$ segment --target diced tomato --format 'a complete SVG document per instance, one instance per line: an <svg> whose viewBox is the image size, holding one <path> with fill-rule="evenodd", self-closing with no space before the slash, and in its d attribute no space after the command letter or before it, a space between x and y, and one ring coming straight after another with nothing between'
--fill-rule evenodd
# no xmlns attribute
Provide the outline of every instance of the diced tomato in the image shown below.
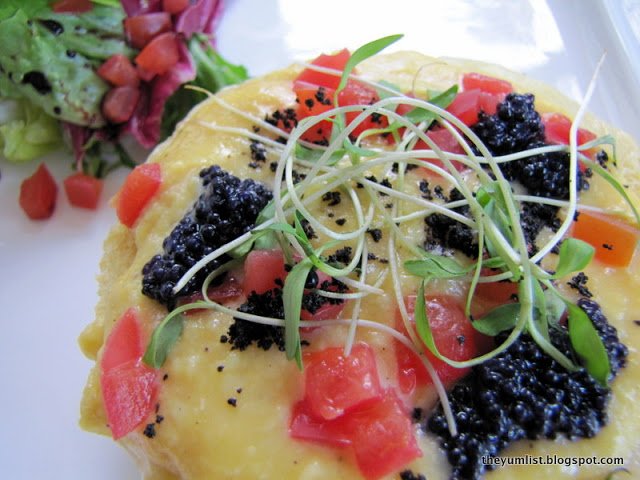
<svg viewBox="0 0 640 480"><path fill-rule="evenodd" d="M309 441L335 447L343 447L351 444L351 438L345 424L344 418L338 418L331 420L327 420L316 416L310 408L308 400L304 399L294 405L289 428L289 432L292 438Z"/></svg>
<svg viewBox="0 0 640 480"><path fill-rule="evenodd" d="M138 361L133 361L103 372L101 379L101 385L104 403L108 424L115 440L119 439L132 431L142 424L147 417L153 412L157 387L156 382L156 371Z"/></svg>
<svg viewBox="0 0 640 480"><path fill-rule="evenodd" d="M572 236L591 244L595 249L595 258L606 265L617 267L628 267L635 253L640 236L640 231L637 227L633 226L614 216L581 209L572 229Z"/></svg>
<svg viewBox="0 0 640 480"><path fill-rule="evenodd" d="M163 10L171 14L177 14L185 10L190 3L190 0L163 0L162 5Z"/></svg>
<svg viewBox="0 0 640 480"><path fill-rule="evenodd" d="M82 208L95 210L97 206L103 187L103 181L94 177L78 172L67 177L64 181L64 186L67 197L71 205Z"/></svg>
<svg viewBox="0 0 640 480"><path fill-rule="evenodd" d="M243 284L234 277L230 277L225 279L221 285L209 288L207 294L209 299L217 303L223 304L228 301L238 299L244 294L242 285ZM197 292L188 296L180 297L178 301L178 306L179 306L203 300L202 292ZM184 315L188 316L200 313L206 311L207 309L196 308L185 311Z"/></svg>
<svg viewBox="0 0 640 480"><path fill-rule="evenodd" d="M302 85L299 85L300 88L295 89L298 105L296 111L296 116L298 120L323 113L333 108L333 98L334 90L329 90L323 87ZM328 120L324 120L316 124L305 132L301 138L306 141L314 143L324 143L329 141L332 129L332 123Z"/></svg>
<svg viewBox="0 0 640 480"><path fill-rule="evenodd" d="M178 41L174 32L168 32L157 36L146 45L135 60L137 64L147 71L152 72L158 75L162 75L169 70L178 62L179 58Z"/></svg>
<svg viewBox="0 0 640 480"><path fill-rule="evenodd" d="M102 104L102 112L106 119L115 124L123 123L129 120L133 114L140 96L140 91L137 87L127 86L113 88L106 94Z"/></svg>
<svg viewBox="0 0 640 480"><path fill-rule="evenodd" d="M244 283L243 287L245 295L249 295L253 292L258 294L262 294L270 290L283 287L287 272L285 268L284 254L281 250L275 249L273 250L253 250L247 255L244 265Z"/></svg>
<svg viewBox="0 0 640 480"><path fill-rule="evenodd" d="M28 217L33 220L44 219L51 217L55 208L57 192L57 186L47 167L42 163L34 173L29 177L22 181L20 189L19 204Z"/></svg>
<svg viewBox="0 0 640 480"><path fill-rule="evenodd" d="M135 65L136 72L138 76L142 81L149 82L157 75L153 72L148 71L143 68L139 65Z"/></svg>
<svg viewBox="0 0 640 480"><path fill-rule="evenodd" d="M142 332L136 308L129 308L124 313L115 323L105 343L104 350L100 363L102 371L107 371L119 366L141 358L144 351L144 340L142 337Z"/></svg>
<svg viewBox="0 0 640 480"><path fill-rule="evenodd" d="M498 94L493 94L485 92L481 92L479 98L478 105L480 110L488 115L492 115L496 114L497 110L498 104L505 100L506 94L496 93Z"/></svg>
<svg viewBox="0 0 640 480"><path fill-rule="evenodd" d="M320 72L307 68L301 72L299 76L294 81L294 88L297 83L301 82L329 88L333 90L337 89L339 85L341 74L332 75L327 73ZM312 61L312 65L335 69L342 73L350 57L350 52L346 49L344 49L333 55L328 55L322 54Z"/></svg>
<svg viewBox="0 0 640 480"><path fill-rule="evenodd" d="M377 401L366 402L357 407L344 418L348 423L347 429L350 433L353 448L358 466L362 474L369 480L375 480L401 469L410 462L421 456L422 452L417 443L414 433L412 424L402 404L394 390L388 390L382 394Z"/></svg>
<svg viewBox="0 0 640 480"><path fill-rule="evenodd" d="M478 122L478 115L480 108L479 103L481 91L477 89L459 92L450 105L445 109L461 120L465 125L470 126Z"/></svg>
<svg viewBox="0 0 640 480"><path fill-rule="evenodd" d="M464 153L464 150L455 138L452 133L445 128L435 128L437 129L427 131L427 136L444 152L459 154ZM422 140L418 140L414 148L418 150L426 149L427 150L431 148L427 143ZM438 159L424 159L424 161L429 163L446 169L443 162ZM455 161L451 161L457 171L463 171L467 168L463 163ZM437 173L424 169L425 173L432 176L439 176Z"/></svg>
<svg viewBox="0 0 640 480"><path fill-rule="evenodd" d="M84 13L92 10L93 6L91 0L57 0L51 7L54 13Z"/></svg>
<svg viewBox="0 0 640 480"><path fill-rule="evenodd" d="M491 94L507 94L513 92L513 87L510 82L485 75L477 73L468 73L462 76L462 82L463 90L467 91L476 89Z"/></svg>
<svg viewBox="0 0 640 480"><path fill-rule="evenodd" d="M139 78L135 68L130 61L129 58L121 54L115 54L99 67L97 71L98 75L113 85L118 86L124 86L126 85L136 87L139 85Z"/></svg>
<svg viewBox="0 0 640 480"><path fill-rule="evenodd" d="M306 397L310 409L316 417L330 420L340 416L350 409L362 402L380 396L382 391L378 377L375 355L371 347L363 343L358 343L353 347L349 356L344 357L344 351L342 347L328 348L324 350L305 355L305 387Z"/></svg>
<svg viewBox="0 0 640 480"><path fill-rule="evenodd" d="M138 49L142 49L155 37L161 34L172 30L172 26L170 14L166 12L155 12L129 17L124 20L124 27L126 36L129 43L134 47Z"/></svg>
<svg viewBox="0 0 640 480"><path fill-rule="evenodd" d="M484 351L488 346L487 338L475 330L459 302L456 298L447 295L425 296L427 314L436 346L441 354L446 357L458 361L471 359ZM403 393L411 393L417 387L431 384L431 379L420 358L405 346L396 341L396 357L398 368L398 377L400 389ZM446 387L450 387L459 379L468 374L469 368L456 368L435 357L425 348L427 357L438 374L440 379ZM416 299L414 295L407 298L407 309L412 325ZM398 311L396 320L397 328L401 331L406 332L401 316Z"/></svg>
<svg viewBox="0 0 640 480"><path fill-rule="evenodd" d="M360 82L354 81L349 81L345 87L338 95L338 103L340 106L359 105L363 105L367 106L374 103L379 100L379 96L374 89ZM387 118L383 116L375 116L371 115L359 124L350 134L352 138L356 138L364 131L370 129L376 129L385 128L388 124ZM348 126L361 112L349 112L344 115Z"/></svg>
<svg viewBox="0 0 640 480"><path fill-rule="evenodd" d="M119 439L139 426L153 411L157 385L156 381L157 371L143 364L141 360L144 350L144 338L135 308L129 308L116 322L105 343L103 354L100 362L101 372L100 382L107 419L114 439Z"/></svg>
<svg viewBox="0 0 640 480"><path fill-rule="evenodd" d="M302 308L300 316L301 320L309 321L314 320L326 320L339 318L340 314L345 306L345 302L333 303L327 302L322 305L316 310L312 313Z"/></svg>
<svg viewBox="0 0 640 480"><path fill-rule="evenodd" d="M570 140L570 136L571 120L567 117L558 113L547 113L542 115L542 122L545 128L545 139L547 143L552 144L568 145ZM579 128L577 132L577 143L579 146L589 142L596 138L595 134L587 130ZM586 156L593 157L598 151L597 147L583 152Z"/></svg>
<svg viewBox="0 0 640 480"><path fill-rule="evenodd" d="M116 212L121 223L128 227L132 227L144 209L156 194L160 187L162 182L161 169L160 165L156 163L146 163L136 167L128 176L118 195L116 207Z"/></svg>
<svg viewBox="0 0 640 480"><path fill-rule="evenodd" d="M510 281L495 281L497 282L483 283L478 283L475 289L475 295L479 296L495 305L500 305L514 301L514 296L518 294L518 284ZM494 275L500 273L498 270L483 269L482 274L484 276Z"/></svg>

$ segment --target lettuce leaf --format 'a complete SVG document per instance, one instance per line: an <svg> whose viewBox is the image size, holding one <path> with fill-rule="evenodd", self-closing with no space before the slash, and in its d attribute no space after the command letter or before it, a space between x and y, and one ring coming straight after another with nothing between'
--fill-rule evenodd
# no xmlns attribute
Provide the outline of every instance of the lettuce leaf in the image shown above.
<svg viewBox="0 0 640 480"><path fill-rule="evenodd" d="M44 110L34 105L30 101L24 99L20 100L3 100L0 104L0 147L4 156L10 161L16 163L25 162L41 156L60 147L62 138L58 121L46 114Z"/></svg>

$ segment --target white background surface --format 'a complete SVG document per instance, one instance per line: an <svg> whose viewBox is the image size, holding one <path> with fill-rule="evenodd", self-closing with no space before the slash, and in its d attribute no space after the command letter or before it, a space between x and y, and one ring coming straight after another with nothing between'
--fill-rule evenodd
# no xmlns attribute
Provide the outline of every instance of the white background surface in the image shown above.
<svg viewBox="0 0 640 480"><path fill-rule="evenodd" d="M631 65L639 66L640 3L636 0L583 0L478 1L328 0L317 2L294 0L229 0L218 31L218 48L230 61L246 65L253 76L345 46L353 49L373 39L395 33L405 33L405 38L390 50L416 49L431 55L459 56L498 63L546 81L580 101L597 62L606 50L607 57L590 110L640 139L640 74ZM0 450L0 477L10 479L57 479L126 480L140 478L130 460L111 440L80 431L77 425L80 396L91 363L78 350L76 339L82 328L92 320L96 294L96 277L102 240L115 217L106 200L116 192L126 172L120 171L109 177L98 212L86 212L69 207L60 183L70 172L71 156L65 153L52 156L48 164L60 186L57 210L49 221L32 223L23 215L17 204L20 180L32 172L37 164L14 166L0 158Z"/></svg>

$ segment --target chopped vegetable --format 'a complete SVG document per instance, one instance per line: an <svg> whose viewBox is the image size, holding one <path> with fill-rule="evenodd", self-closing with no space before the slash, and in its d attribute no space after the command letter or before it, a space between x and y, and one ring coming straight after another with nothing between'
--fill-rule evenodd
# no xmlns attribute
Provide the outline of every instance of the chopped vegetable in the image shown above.
<svg viewBox="0 0 640 480"><path fill-rule="evenodd" d="M488 339L475 330L472 324L466 316L460 302L452 296L439 295L425 297L427 315L433 336L439 352L449 358L457 360L466 360L475 357L486 350ZM410 393L419 387L431 384L431 378L421 360L416 354L400 343L396 342L396 357L398 365L398 379L401 392ZM427 357L433 366L444 385L449 387L468 373L469 368L456 368L436 358L425 348ZM416 300L416 296L409 296L406 301L407 310L412 324ZM396 324L398 329L403 331L404 327L401 319L398 314Z"/></svg>
<svg viewBox="0 0 640 480"><path fill-rule="evenodd" d="M178 45L176 35L172 32L167 32L153 38L142 50L135 60L138 65L147 71L160 75L165 73L175 66L179 59Z"/></svg>
<svg viewBox="0 0 640 480"><path fill-rule="evenodd" d="M595 258L606 265L618 267L628 267L635 253L640 237L640 230L635 227L612 215L598 213L582 209L573 225L572 234L573 236L590 244L595 248Z"/></svg>
<svg viewBox="0 0 640 480"><path fill-rule="evenodd" d="M134 225L142 212L160 188L162 181L161 169L159 164L155 163L146 163L135 168L128 176L118 195L116 206L117 215L122 224L130 228Z"/></svg>
<svg viewBox="0 0 640 480"><path fill-rule="evenodd" d="M510 82L482 74L471 72L463 75L462 80L462 86L464 91L476 89L491 94L501 94L505 95L514 91L513 87Z"/></svg>
<svg viewBox="0 0 640 480"><path fill-rule="evenodd" d="M127 122L132 116L136 108L140 95L140 91L137 87L127 86L112 88L106 95L103 102L102 109L103 114L111 123L118 124Z"/></svg>
<svg viewBox="0 0 640 480"><path fill-rule="evenodd" d="M161 33L170 32L172 29L172 23L169 13L161 12L153 12L129 17L124 20L124 25L125 33L130 44L136 48L143 49L150 41Z"/></svg>
<svg viewBox="0 0 640 480"><path fill-rule="evenodd" d="M548 144L555 144L568 145L570 137L571 120L567 117L561 114L555 113L542 114L542 120L545 130L545 139ZM595 134L585 129L579 128L577 132L577 142L578 146L588 143L596 138ZM596 147L583 152L588 156L593 158L599 150Z"/></svg>
<svg viewBox="0 0 640 480"><path fill-rule="evenodd" d="M142 332L137 312L134 308L130 308L118 319L105 343L104 350L100 361L101 373L100 382L105 410L108 422L113 438L117 440L134 430L153 412L157 387L157 372L141 362L146 340Z"/></svg>
<svg viewBox="0 0 640 480"><path fill-rule="evenodd" d="M173 15L173 14L177 14L185 10L190 4L190 0L162 0L162 7L164 11L169 13Z"/></svg>
<svg viewBox="0 0 640 480"><path fill-rule="evenodd" d="M28 217L33 220L37 220L49 218L52 215L55 208L57 192L57 187L53 178L44 164L40 165L34 174L23 181L20 188L19 204Z"/></svg>
<svg viewBox="0 0 640 480"><path fill-rule="evenodd" d="M285 268L284 253L280 250L253 250L247 255L244 265L244 279L243 286L244 292L247 296L253 292L260 294L264 293L275 288L282 288L288 272Z"/></svg>
<svg viewBox="0 0 640 480"><path fill-rule="evenodd" d="M348 49L344 49L332 55L322 54L312 61L312 65L338 70L335 75L319 72L309 68L302 71L294 81L294 91L298 84L308 84L327 87L335 91L338 87L340 82L340 76L339 72L343 71L351 55Z"/></svg>
<svg viewBox="0 0 640 480"><path fill-rule="evenodd" d="M127 86L138 87L140 80L135 68L127 57L120 54L116 54L111 57L103 64L98 68L97 73L105 80L115 86Z"/></svg>
<svg viewBox="0 0 640 480"><path fill-rule="evenodd" d="M78 172L66 178L63 183L67 197L71 205L82 208L93 210L97 208L98 203L103 187L103 181L94 177Z"/></svg>
<svg viewBox="0 0 640 480"><path fill-rule="evenodd" d="M76 13L74 14L89 12L93 7L91 0L59 0L54 2L52 6L52 10L57 13L70 13L68 14Z"/></svg>
<svg viewBox="0 0 640 480"><path fill-rule="evenodd" d="M350 409L365 401L381 397L382 390L379 381L374 350L365 343L359 343L354 346L349 356L345 356L342 347L329 348L309 354L304 357L306 367L305 376L305 389L307 402L312 413L318 418L330 420L341 416Z"/></svg>

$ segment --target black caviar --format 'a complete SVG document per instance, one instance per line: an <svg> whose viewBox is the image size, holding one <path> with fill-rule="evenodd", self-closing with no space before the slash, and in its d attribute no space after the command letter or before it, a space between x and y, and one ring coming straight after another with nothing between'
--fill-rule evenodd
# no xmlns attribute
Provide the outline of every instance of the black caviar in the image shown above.
<svg viewBox="0 0 640 480"><path fill-rule="evenodd" d="M221 246L235 239L253 228L254 224L259 213L272 198L271 192L262 184L250 179L241 180L222 170L218 165L201 170L200 175L203 185L203 191L192 208L164 240L163 245L164 253L153 257L143 268L142 293L171 308L175 305L177 297L194 293L200 288L207 275L228 260L228 256L223 256L211 262L190 280L177 296L172 290L182 275L199 260Z"/></svg>
<svg viewBox="0 0 640 480"><path fill-rule="evenodd" d="M451 438L442 408L438 407L427 422L426 427L440 437L440 442L452 467L451 479L479 479L490 466L483 465L482 456L496 456L510 444L521 439L555 438L560 435L572 439L593 437L607 421L606 408L611 392L599 384L582 368L570 373L548 355L528 335L524 334L503 353L473 368L472 373L451 391L449 398L458 429L458 436ZM591 319L605 346L610 360L612 377L626 364L627 348L619 341L615 327L609 325L598 304L588 299L582 299L577 303ZM553 344L567 356L572 357L572 349L565 329L550 329L550 338ZM502 343L508 334L504 333L496 338L496 344Z"/></svg>

